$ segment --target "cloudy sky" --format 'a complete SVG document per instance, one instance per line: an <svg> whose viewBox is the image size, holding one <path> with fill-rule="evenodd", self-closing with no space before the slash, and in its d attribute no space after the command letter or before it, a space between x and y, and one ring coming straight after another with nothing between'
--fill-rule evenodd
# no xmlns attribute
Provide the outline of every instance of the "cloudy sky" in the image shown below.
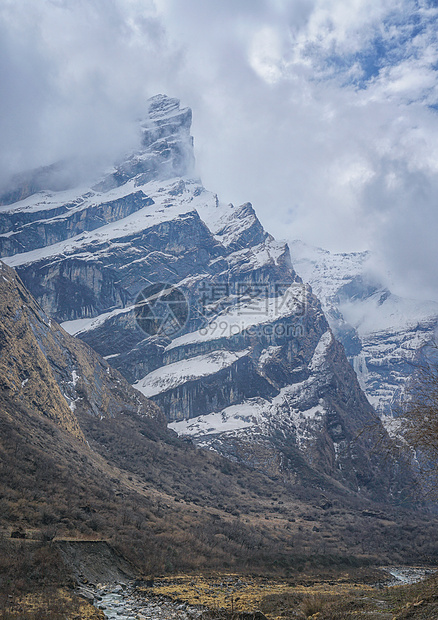
<svg viewBox="0 0 438 620"><path fill-rule="evenodd" d="M382 273L391 271L397 290L409 296L438 299L437 241L438 225L438 2L423 0L2 0L0 4L0 185L12 173L74 155L81 157L85 171L106 163L133 146L137 138L134 120L144 115L146 98L161 91L179 98L194 111L193 131L199 172L207 188L217 192L222 200L238 203L251 200L266 228L278 238L303 240L334 251L374 250Z"/></svg>

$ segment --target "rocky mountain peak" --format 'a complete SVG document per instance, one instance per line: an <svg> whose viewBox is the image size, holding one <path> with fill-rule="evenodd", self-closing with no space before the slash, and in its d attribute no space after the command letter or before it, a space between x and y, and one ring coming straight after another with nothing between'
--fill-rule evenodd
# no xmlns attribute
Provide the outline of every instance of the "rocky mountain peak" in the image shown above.
<svg viewBox="0 0 438 620"><path fill-rule="evenodd" d="M182 176L193 175L195 161L193 147L193 139L190 133L192 118L192 112L190 108L180 108L180 100L162 95L156 95L148 100L148 117L140 122L141 134L141 145L139 150L126 156L123 161L118 164L113 172L95 185L94 190L101 191L108 191L122 185L131 179L136 179L136 185L140 185L153 180L163 180Z"/></svg>
<svg viewBox="0 0 438 620"><path fill-rule="evenodd" d="M357 374L362 388L390 432L398 428L393 416L398 415L405 386L415 369L419 354L423 347L435 339L438 322L438 303L398 297L378 278L372 266L373 255L369 252L334 253L307 245L300 241L295 241L290 244L293 263L321 301L326 317L336 337L344 346L348 357Z"/></svg>
<svg viewBox="0 0 438 620"><path fill-rule="evenodd" d="M143 144L94 187L68 192L43 192L0 209L0 249L8 265L15 267L46 313L61 322L65 330L85 341L136 388L140 396L153 398L178 433L190 436L198 444L275 476L312 476L323 484L329 480L380 498L389 494L399 499L402 477L371 453L372 438L360 433L362 427L380 426L347 360L343 347L336 342L316 296L294 271L287 244L277 242L264 230L251 204L223 204L193 177L193 143L190 135L191 111L181 107L178 100L159 95L149 100L149 118L142 124Z"/></svg>
<svg viewBox="0 0 438 620"><path fill-rule="evenodd" d="M164 94L159 94L152 97L148 100L148 114L150 119L157 124L164 124L169 123L171 119L175 122L181 122L188 119L189 120L189 124L188 128L190 129L191 118L192 114L190 108L181 108L180 100L176 98L172 98Z"/></svg>
<svg viewBox="0 0 438 620"><path fill-rule="evenodd" d="M157 95L146 101L147 117L139 121L139 148L134 152L126 154L115 166L114 171L106 175L95 184L94 191L108 191L141 174L144 181L160 178L165 179L193 174L195 161L193 147L193 139L190 134L192 119L192 112L190 108L181 108L179 100L165 95ZM0 206L8 206L32 196L68 190L80 184L79 171L81 167L77 162L66 159L50 165L22 172L12 177L4 188L0 188Z"/></svg>

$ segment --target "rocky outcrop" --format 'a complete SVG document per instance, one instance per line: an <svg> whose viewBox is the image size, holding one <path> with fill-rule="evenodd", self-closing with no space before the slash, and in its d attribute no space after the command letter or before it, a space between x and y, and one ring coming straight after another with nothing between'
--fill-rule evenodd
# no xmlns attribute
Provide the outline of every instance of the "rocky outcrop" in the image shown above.
<svg viewBox="0 0 438 620"><path fill-rule="evenodd" d="M131 564L106 541L66 540L60 540L53 543L53 546L60 552L62 559L75 579L77 583L100 583L105 582L113 584L124 584L136 578L138 574L136 568Z"/></svg>
<svg viewBox="0 0 438 620"><path fill-rule="evenodd" d="M6 256L20 252L25 248L30 250L45 247L75 236L79 233L85 231L91 231L101 226L103 222L112 222L122 219L153 203L142 191L137 191L130 196L95 204L92 198L93 194L84 196L70 204L52 207L43 213L44 219L35 221L35 213L11 213L0 214L0 229L8 231L5 235L0 235L0 256Z"/></svg>
<svg viewBox="0 0 438 620"><path fill-rule="evenodd" d="M144 185L151 181L184 176L193 173L194 164L193 145L193 140L190 134L192 118L192 111L188 108L181 109L179 100L162 95L157 95L149 100L148 117L141 124L141 149L116 166L116 170L97 184L94 189L98 191L105 191L122 185L135 177L135 185Z"/></svg>

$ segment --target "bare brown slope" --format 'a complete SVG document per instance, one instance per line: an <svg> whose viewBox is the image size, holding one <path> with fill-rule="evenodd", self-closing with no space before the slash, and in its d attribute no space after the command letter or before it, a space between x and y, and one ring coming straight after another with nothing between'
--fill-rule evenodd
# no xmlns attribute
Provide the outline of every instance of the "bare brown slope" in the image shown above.
<svg viewBox="0 0 438 620"><path fill-rule="evenodd" d="M0 326L0 390L9 401L34 410L54 421L77 437L84 439L77 420L76 413L91 413L99 417L110 416L126 410L146 415L159 415L159 409L135 390L99 356L89 347L69 335L53 321L48 318L12 269L0 262L0 300L2 315Z"/></svg>
<svg viewBox="0 0 438 620"><path fill-rule="evenodd" d="M98 355L66 333L46 317L11 269L3 267L0 273L3 319L0 325L0 527L9 536L15 530L28 538L85 538L109 540L121 549L144 571L226 568L294 570L308 562L342 563L352 556L359 562L378 556L381 562L385 557L410 559L435 552L435 538L429 520L398 509L377 506L341 489L313 476L311 485L270 478L212 453L199 450L167 430L154 405L140 395ZM0 566L0 578L11 574L8 555L3 554L5 565Z"/></svg>
<svg viewBox="0 0 438 620"><path fill-rule="evenodd" d="M40 414L0 401L0 526L9 536L12 531L23 531L28 538L44 539L57 538L109 540L144 572L207 569L228 569L293 571L306 565L347 565L352 562L418 560L436 552L436 525L430 519L399 510L391 512L353 497L334 495L329 499L318 490L290 486L228 461L213 453L199 450L171 435L157 420L128 413L100 420L88 415L80 422L90 446Z"/></svg>

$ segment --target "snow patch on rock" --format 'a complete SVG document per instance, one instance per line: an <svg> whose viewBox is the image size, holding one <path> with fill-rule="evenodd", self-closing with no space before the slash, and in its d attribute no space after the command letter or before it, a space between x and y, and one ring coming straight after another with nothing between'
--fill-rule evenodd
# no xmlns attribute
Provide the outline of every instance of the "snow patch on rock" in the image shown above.
<svg viewBox="0 0 438 620"><path fill-rule="evenodd" d="M221 351L217 351L204 355L197 356L183 361L173 363L158 369L150 373L140 380L135 383L133 387L140 391L147 397L151 397L184 384L189 381L195 380L218 372L230 366L249 353L249 349L237 352Z"/></svg>

